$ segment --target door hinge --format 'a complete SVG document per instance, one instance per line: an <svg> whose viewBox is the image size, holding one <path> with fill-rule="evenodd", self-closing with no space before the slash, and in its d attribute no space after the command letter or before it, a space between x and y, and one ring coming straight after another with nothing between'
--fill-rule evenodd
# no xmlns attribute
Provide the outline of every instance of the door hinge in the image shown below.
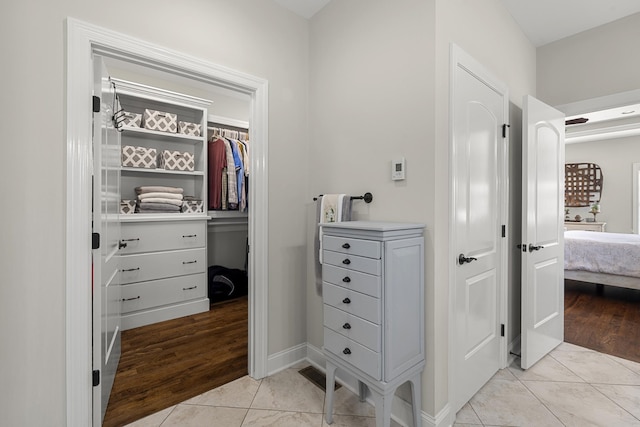
<svg viewBox="0 0 640 427"><path fill-rule="evenodd" d="M92 373L92 384L94 388L100 384L100 371L98 370L93 370Z"/></svg>
<svg viewBox="0 0 640 427"><path fill-rule="evenodd" d="M101 101L99 97L97 96L93 96L93 100L92 102L93 104L92 109L94 113L99 113L100 111L100 103Z"/></svg>
<svg viewBox="0 0 640 427"><path fill-rule="evenodd" d="M501 336L504 337L505 335L505 325L503 324L501 324Z"/></svg>
<svg viewBox="0 0 640 427"><path fill-rule="evenodd" d="M100 248L100 235L101 234L93 232L95 233L92 233L92 249L96 249Z"/></svg>
<svg viewBox="0 0 640 427"><path fill-rule="evenodd" d="M502 137L505 138L507 137L507 128L511 127L510 126L509 124L503 124L502 127Z"/></svg>
<svg viewBox="0 0 640 427"><path fill-rule="evenodd" d="M505 238L506 236L506 225L502 225L502 230L501 234L502 238Z"/></svg>

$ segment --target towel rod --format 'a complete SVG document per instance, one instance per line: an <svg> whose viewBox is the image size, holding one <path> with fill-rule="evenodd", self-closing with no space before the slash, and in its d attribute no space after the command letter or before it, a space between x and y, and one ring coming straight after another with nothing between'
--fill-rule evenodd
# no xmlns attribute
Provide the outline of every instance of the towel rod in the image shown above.
<svg viewBox="0 0 640 427"><path fill-rule="evenodd" d="M351 196L350 199L353 200L364 200L365 203L371 203L373 199L373 197L372 193L368 192L367 192L362 196ZM324 196L322 194L317 197L312 198L315 201L317 201L319 197L320 197Z"/></svg>

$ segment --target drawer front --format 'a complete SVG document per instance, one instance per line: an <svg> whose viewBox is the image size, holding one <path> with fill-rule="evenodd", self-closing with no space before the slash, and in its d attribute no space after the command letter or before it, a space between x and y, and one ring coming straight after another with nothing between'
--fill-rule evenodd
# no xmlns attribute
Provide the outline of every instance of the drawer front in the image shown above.
<svg viewBox="0 0 640 427"><path fill-rule="evenodd" d="M325 249L323 251L323 264L333 265L356 271L362 272L374 275L381 275L381 261L382 260L330 251Z"/></svg>
<svg viewBox="0 0 640 427"><path fill-rule="evenodd" d="M322 279L327 282L363 293L375 297L379 298L381 294L381 277L377 275L367 274L328 264L323 264L322 269Z"/></svg>
<svg viewBox="0 0 640 427"><path fill-rule="evenodd" d="M377 380L381 380L381 358L380 353L371 350L353 341L346 337L341 335L326 327L324 329L324 346L325 350L329 351L337 357L356 367Z"/></svg>
<svg viewBox="0 0 640 427"><path fill-rule="evenodd" d="M343 311L349 314L355 315L376 324L380 324L380 299L375 298L361 293L323 282L323 299L325 303Z"/></svg>
<svg viewBox="0 0 640 427"><path fill-rule="evenodd" d="M330 236L323 236L323 249L341 253L360 256L377 259L381 259L381 242L376 241Z"/></svg>
<svg viewBox="0 0 640 427"><path fill-rule="evenodd" d="M121 256L121 284L133 283L164 278L181 276L189 274L204 273L206 269L206 250L204 248L184 250Z"/></svg>
<svg viewBox="0 0 640 427"><path fill-rule="evenodd" d="M124 222L121 226L121 240L128 245L120 250L120 254L127 254L196 248L200 248L205 247L206 241L206 221L173 221L168 222L130 223Z"/></svg>
<svg viewBox="0 0 640 427"><path fill-rule="evenodd" d="M365 346L374 351L380 352L381 348L381 337L380 326L326 304L324 306L324 326L329 328L338 333Z"/></svg>
<svg viewBox="0 0 640 427"><path fill-rule="evenodd" d="M166 279L130 284L121 286L122 310L123 314L165 305L187 301L206 297L207 289L207 281L204 273L197 274Z"/></svg>

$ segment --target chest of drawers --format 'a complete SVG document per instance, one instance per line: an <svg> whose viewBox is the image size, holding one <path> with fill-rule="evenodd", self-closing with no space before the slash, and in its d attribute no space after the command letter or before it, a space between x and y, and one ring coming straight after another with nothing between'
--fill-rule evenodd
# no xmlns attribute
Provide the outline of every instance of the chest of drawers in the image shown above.
<svg viewBox="0 0 640 427"><path fill-rule="evenodd" d="M357 379L360 385L360 397L364 400L367 388L371 393L376 406L377 427L389 426L391 403L396 388L406 382L411 383L415 425L419 425L421 394L420 376L424 366L424 261L423 224L412 224L358 221L338 223L323 224L323 263L322 268L324 316L324 351L327 366L326 421L332 423L333 395L336 368L344 370Z"/></svg>
<svg viewBox="0 0 640 427"><path fill-rule="evenodd" d="M126 222L121 225L121 239L127 246L121 250L121 264L122 329L124 330L209 310L209 301L207 297L206 221L195 220L191 221L162 221Z"/></svg>

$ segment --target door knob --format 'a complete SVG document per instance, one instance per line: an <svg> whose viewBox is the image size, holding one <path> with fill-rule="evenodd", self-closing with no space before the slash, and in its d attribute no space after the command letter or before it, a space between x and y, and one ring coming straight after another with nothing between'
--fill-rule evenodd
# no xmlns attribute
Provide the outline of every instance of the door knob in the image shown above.
<svg viewBox="0 0 640 427"><path fill-rule="evenodd" d="M127 243L121 240L120 240L118 244L118 249L122 249L127 247Z"/></svg>
<svg viewBox="0 0 640 427"><path fill-rule="evenodd" d="M532 244L529 244L528 249L529 247L529 252L531 252L539 250L545 247L541 245L537 246Z"/></svg>
<svg viewBox="0 0 640 427"><path fill-rule="evenodd" d="M462 265L466 263L469 263L478 259L474 257L467 257L463 254L461 253L458 258L458 262L461 266Z"/></svg>

